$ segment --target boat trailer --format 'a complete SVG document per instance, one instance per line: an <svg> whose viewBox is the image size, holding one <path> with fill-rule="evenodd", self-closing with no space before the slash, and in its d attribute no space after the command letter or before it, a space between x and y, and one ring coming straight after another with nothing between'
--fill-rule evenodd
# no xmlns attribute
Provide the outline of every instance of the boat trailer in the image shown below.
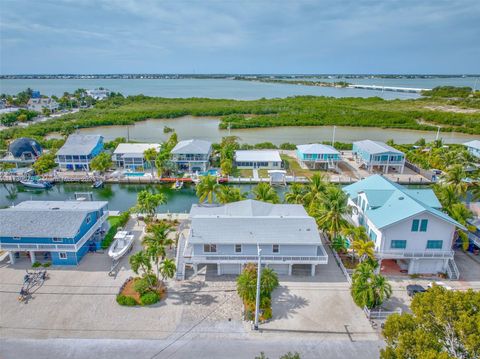
<svg viewBox="0 0 480 359"><path fill-rule="evenodd" d="M35 292L34 288L40 288L44 283L47 278L48 280L48 274L46 270L37 270L29 272L27 269L25 274L23 284L19 294L18 301L27 303L26 302L33 292Z"/></svg>

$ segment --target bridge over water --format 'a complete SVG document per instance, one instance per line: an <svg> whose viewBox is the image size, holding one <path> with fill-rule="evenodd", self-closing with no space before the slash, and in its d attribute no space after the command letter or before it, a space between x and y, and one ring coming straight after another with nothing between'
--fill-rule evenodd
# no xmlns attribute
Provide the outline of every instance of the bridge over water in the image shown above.
<svg viewBox="0 0 480 359"><path fill-rule="evenodd" d="M364 89L371 90L384 91L399 92L416 93L420 93L423 91L427 91L432 89L420 88L396 87L392 86L367 85L355 84L353 84L348 86L350 88Z"/></svg>

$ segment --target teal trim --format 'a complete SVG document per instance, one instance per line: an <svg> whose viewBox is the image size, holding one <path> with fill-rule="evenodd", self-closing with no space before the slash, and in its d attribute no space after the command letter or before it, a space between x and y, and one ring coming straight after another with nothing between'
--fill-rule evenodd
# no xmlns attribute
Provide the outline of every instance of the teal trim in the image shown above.
<svg viewBox="0 0 480 359"><path fill-rule="evenodd" d="M419 226L419 221L418 219L414 219L412 222L412 224L411 231L414 232L418 232Z"/></svg>
<svg viewBox="0 0 480 359"><path fill-rule="evenodd" d="M443 241L441 240L429 240L428 239L426 248L429 249L442 249L443 245Z"/></svg>
<svg viewBox="0 0 480 359"><path fill-rule="evenodd" d="M428 223L428 219L422 219L421 221L420 228L420 232L426 232L427 230Z"/></svg>
<svg viewBox="0 0 480 359"><path fill-rule="evenodd" d="M391 243L391 249L405 249L406 247L406 240L392 240Z"/></svg>

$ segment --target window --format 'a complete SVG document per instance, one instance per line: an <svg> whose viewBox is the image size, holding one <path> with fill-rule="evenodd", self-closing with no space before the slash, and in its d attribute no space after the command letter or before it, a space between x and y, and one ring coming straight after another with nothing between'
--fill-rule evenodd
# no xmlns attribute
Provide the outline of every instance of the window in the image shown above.
<svg viewBox="0 0 480 359"><path fill-rule="evenodd" d="M443 245L443 241L441 240L429 240L428 239L426 248L429 249L442 249Z"/></svg>
<svg viewBox="0 0 480 359"><path fill-rule="evenodd" d="M236 244L235 247L235 253L241 253L242 251L242 245L240 244Z"/></svg>
<svg viewBox="0 0 480 359"><path fill-rule="evenodd" d="M20 237L12 237L13 240L19 240L22 238Z"/></svg>
<svg viewBox="0 0 480 359"><path fill-rule="evenodd" d="M62 259L67 259L67 253L65 252L59 252L58 255L59 253L59 258Z"/></svg>
<svg viewBox="0 0 480 359"><path fill-rule="evenodd" d="M272 248L272 252L275 253L279 253L279 245L273 245Z"/></svg>
<svg viewBox="0 0 480 359"><path fill-rule="evenodd" d="M91 221L91 215L88 215L86 221L86 222L88 225Z"/></svg>
<svg viewBox="0 0 480 359"><path fill-rule="evenodd" d="M413 232L417 232L419 228L419 221L420 220L416 219L412 221L412 225L411 230Z"/></svg>
<svg viewBox="0 0 480 359"><path fill-rule="evenodd" d="M391 249L405 249L406 247L406 240L392 240L391 243Z"/></svg>
<svg viewBox="0 0 480 359"><path fill-rule="evenodd" d="M51 241L56 242L61 242L64 240L61 238L55 237L51 239L53 240Z"/></svg>
<svg viewBox="0 0 480 359"><path fill-rule="evenodd" d="M427 219L422 219L421 222L420 226L420 230L421 232L425 232L427 231L428 221Z"/></svg>
<svg viewBox="0 0 480 359"><path fill-rule="evenodd" d="M369 237L370 237L372 241L376 241L377 236L375 232L372 230L370 230Z"/></svg>
<svg viewBox="0 0 480 359"><path fill-rule="evenodd" d="M215 253L217 252L216 248L216 244L204 244L204 253Z"/></svg>

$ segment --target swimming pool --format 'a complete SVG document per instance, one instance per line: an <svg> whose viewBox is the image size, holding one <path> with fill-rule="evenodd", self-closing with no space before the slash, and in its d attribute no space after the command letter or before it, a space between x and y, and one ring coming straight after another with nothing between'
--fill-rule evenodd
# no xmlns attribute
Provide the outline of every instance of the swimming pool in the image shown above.
<svg viewBox="0 0 480 359"><path fill-rule="evenodd" d="M143 172L126 172L125 175L127 177L142 177L146 174Z"/></svg>
<svg viewBox="0 0 480 359"><path fill-rule="evenodd" d="M218 170L216 169L211 169L209 170L204 172L200 172L199 175L204 176L210 175L213 176L217 176L218 174Z"/></svg>

